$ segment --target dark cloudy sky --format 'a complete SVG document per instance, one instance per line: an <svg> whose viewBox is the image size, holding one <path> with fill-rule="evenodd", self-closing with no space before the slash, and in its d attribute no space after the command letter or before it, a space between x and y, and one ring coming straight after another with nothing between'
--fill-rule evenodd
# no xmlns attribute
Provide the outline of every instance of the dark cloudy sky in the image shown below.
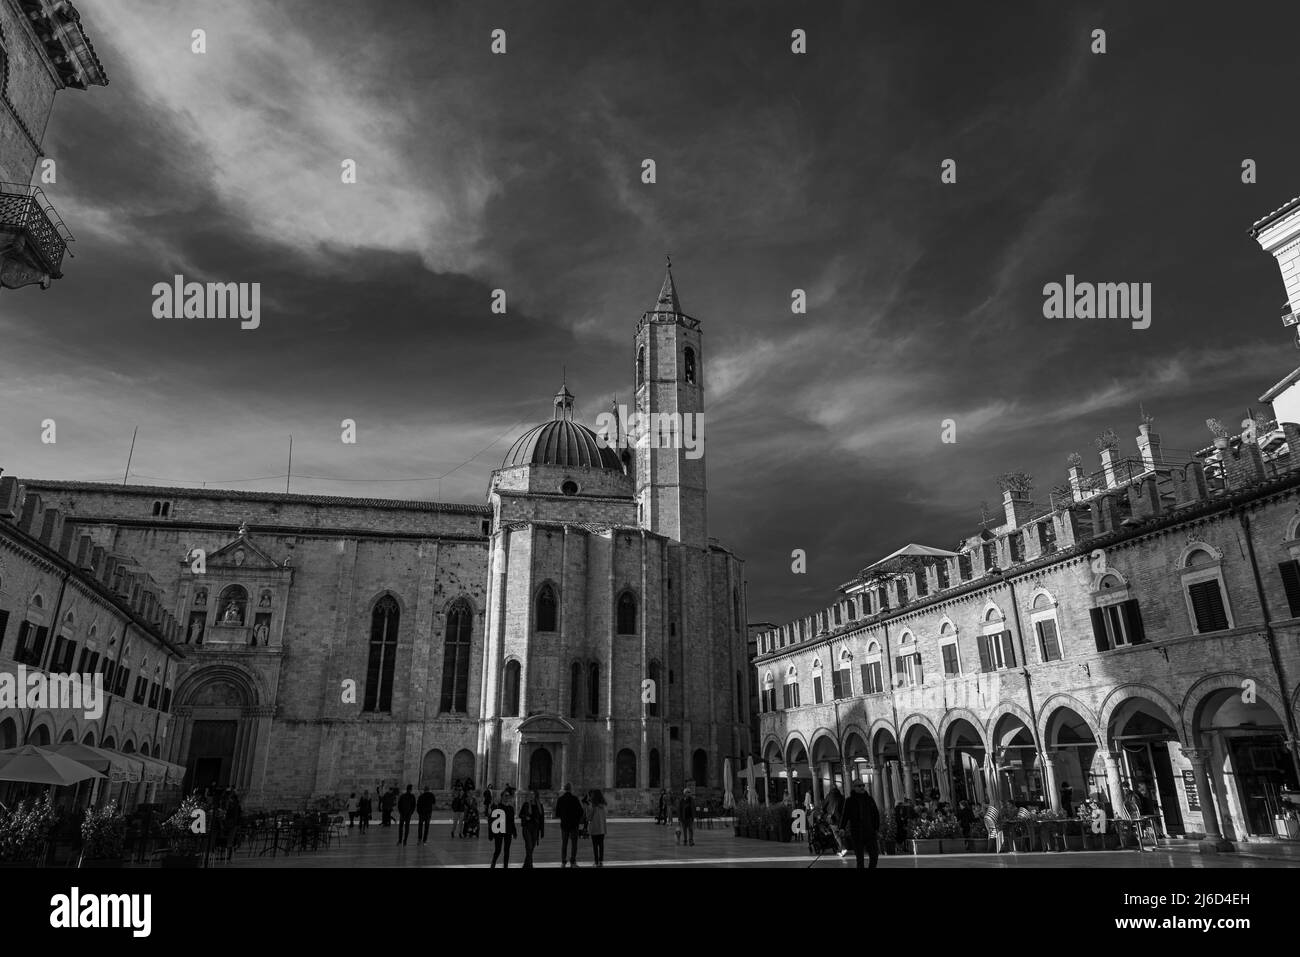
<svg viewBox="0 0 1300 957"><path fill-rule="evenodd" d="M1170 447L1205 445L1207 415L1240 422L1246 405L1300 360L1277 319L1284 292L1274 262L1245 232L1252 222L1300 192L1293 45L1299 18L1279 5L986 3L391 2L84 2L79 5L111 85L59 94L45 145L60 174L47 193L79 241L55 289L0 293L0 464L9 475L120 480L133 427L140 426L131 481L278 490L284 475L287 435L294 435L294 491L483 502L489 473L521 430L547 418L563 365L585 422L631 388L634 323L659 291L664 253L671 253L683 306L704 328L711 531L747 559L751 618L780 621L824 603L857 568L909 541L948 547L976 529L981 499L996 506L998 472L1029 470L1042 500L1076 449L1096 468L1095 434L1114 427L1131 455L1141 401ZM262 325L153 319L151 287L179 272L192 279L262 283ZM1042 318L1042 286L1070 274L1092 281L1153 283L1153 325ZM791 315L791 289L808 290L809 314ZM358 445L339 442L340 419L358 421ZM507 290L508 316L489 312L491 289ZM491 29L507 30L508 54L489 54ZM790 53L791 29L807 30L808 55ZM57 445L40 444L43 418L58 421ZM1089 53L1092 29L1107 30L1107 54ZM357 160L358 184L340 183L340 162ZM207 30L207 55L190 53L192 29ZM791 549L807 550L807 574L791 574ZM958 183L940 184L943 159L957 159ZM1242 159L1258 162L1258 184L1241 184ZM940 443L941 419L957 421L957 443ZM639 182L645 157L657 162L658 184Z"/></svg>

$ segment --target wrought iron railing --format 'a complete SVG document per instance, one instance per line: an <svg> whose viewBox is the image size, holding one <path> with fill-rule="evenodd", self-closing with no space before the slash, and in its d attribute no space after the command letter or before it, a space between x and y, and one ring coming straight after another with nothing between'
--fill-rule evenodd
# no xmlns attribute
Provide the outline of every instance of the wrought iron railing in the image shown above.
<svg viewBox="0 0 1300 957"><path fill-rule="evenodd" d="M0 229L22 231L31 248L51 275L57 277L61 275L61 264L69 242L72 238L39 187L0 182Z"/></svg>

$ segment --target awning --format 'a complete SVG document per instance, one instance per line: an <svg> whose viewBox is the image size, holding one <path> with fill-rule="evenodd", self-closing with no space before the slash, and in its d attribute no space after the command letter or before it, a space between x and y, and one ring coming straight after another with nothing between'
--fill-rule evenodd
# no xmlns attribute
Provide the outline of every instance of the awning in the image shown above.
<svg viewBox="0 0 1300 957"><path fill-rule="evenodd" d="M144 780L149 783L168 784L180 784L183 779L185 770L183 767L156 758L139 756L139 760L144 764Z"/></svg>
<svg viewBox="0 0 1300 957"><path fill-rule="evenodd" d="M135 755L126 755L116 751L93 746L70 743L49 746L49 749L102 772L113 782L140 782L143 772L143 759Z"/></svg>

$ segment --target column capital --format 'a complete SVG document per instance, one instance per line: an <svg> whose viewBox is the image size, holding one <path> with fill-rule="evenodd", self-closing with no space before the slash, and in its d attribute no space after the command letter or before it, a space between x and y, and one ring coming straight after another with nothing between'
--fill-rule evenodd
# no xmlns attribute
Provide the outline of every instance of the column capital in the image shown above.
<svg viewBox="0 0 1300 957"><path fill-rule="evenodd" d="M1202 747L1180 746L1180 750L1181 754L1194 764L1199 764L1209 760L1212 756L1212 749L1207 747Z"/></svg>

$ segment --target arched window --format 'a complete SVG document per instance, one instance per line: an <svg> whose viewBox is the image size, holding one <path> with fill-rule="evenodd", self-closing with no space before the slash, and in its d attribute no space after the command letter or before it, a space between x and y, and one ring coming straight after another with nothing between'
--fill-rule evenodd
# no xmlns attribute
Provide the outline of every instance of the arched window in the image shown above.
<svg viewBox="0 0 1300 957"><path fill-rule="evenodd" d="M845 647L841 652L836 668L832 675L833 681L833 697L837 700L848 698L853 696L851 667L852 663L852 653Z"/></svg>
<svg viewBox="0 0 1300 957"><path fill-rule="evenodd" d="M363 710L370 712L391 712L392 693L400 610L396 600L390 595L386 594L377 601L372 611L372 617L366 687Z"/></svg>
<svg viewBox="0 0 1300 957"><path fill-rule="evenodd" d="M660 757L657 749L651 749L648 756L649 774L649 779L648 786L652 788L661 787Z"/></svg>
<svg viewBox="0 0 1300 957"><path fill-rule="evenodd" d="M686 383L691 384L696 383L697 378L696 355L693 349L689 346L684 349L684 378Z"/></svg>
<svg viewBox="0 0 1300 957"><path fill-rule="evenodd" d="M598 663L593 662L589 665L588 678L588 711L591 716L596 716L599 712L599 667Z"/></svg>
<svg viewBox="0 0 1300 957"><path fill-rule="evenodd" d="M537 595L535 615L535 630L541 632L553 632L557 630L557 604L555 592L552 586L548 583L543 585Z"/></svg>
<svg viewBox="0 0 1300 957"><path fill-rule="evenodd" d="M636 380L638 388L645 383L645 348L643 346L638 349L636 363Z"/></svg>
<svg viewBox="0 0 1300 957"><path fill-rule="evenodd" d="M473 612L469 604L463 599L458 599L451 607L447 615L440 711L444 713L467 713L468 686Z"/></svg>
<svg viewBox="0 0 1300 957"><path fill-rule="evenodd" d="M446 778L446 757L440 749L432 749L426 753L422 762L420 780L421 786L427 786L435 790L440 790L445 786Z"/></svg>
<svg viewBox="0 0 1300 957"><path fill-rule="evenodd" d="M697 787L702 788L709 787L708 778L709 763L707 753L702 749L698 749L694 751L692 762L693 779Z"/></svg>
<svg viewBox="0 0 1300 957"><path fill-rule="evenodd" d="M944 621L941 626L939 643L945 676L956 676L961 674L961 666L959 650L955 628L950 621Z"/></svg>
<svg viewBox="0 0 1300 957"><path fill-rule="evenodd" d="M631 591L624 591L619 597L617 605L617 634L622 635L637 635L637 600Z"/></svg>
<svg viewBox="0 0 1300 957"><path fill-rule="evenodd" d="M1040 591L1032 600L1030 618L1036 639L1036 645L1040 662L1058 660L1062 658L1061 640L1055 600L1045 591Z"/></svg>
<svg viewBox="0 0 1300 957"><path fill-rule="evenodd" d="M1182 573L1182 582L1193 633L1198 634L1223 630L1233 627L1231 611L1227 601L1225 585L1221 570L1221 558L1203 547L1191 550L1184 559Z"/></svg>
<svg viewBox="0 0 1300 957"><path fill-rule="evenodd" d="M648 667L648 677L651 683L650 687L651 693L650 700L646 703L648 716L654 717L659 715L659 704L661 668L658 660L651 660Z"/></svg>
<svg viewBox="0 0 1300 957"><path fill-rule="evenodd" d="M513 660L507 663L505 670L504 683L503 704L501 715L505 717L518 717L520 709L520 694L521 666L519 660Z"/></svg>
<svg viewBox="0 0 1300 957"><path fill-rule="evenodd" d="M581 714L583 675L583 669L580 662L574 661L571 666L570 685L570 716L577 717Z"/></svg>
<svg viewBox="0 0 1300 957"><path fill-rule="evenodd" d="M636 754L631 750L626 748L619 751L616 758L616 765L615 788L636 788L637 768Z"/></svg>
<svg viewBox="0 0 1300 957"><path fill-rule="evenodd" d="M823 685L822 668L820 659L814 659L812 667L812 675L814 694L814 703L819 705L823 703Z"/></svg>

